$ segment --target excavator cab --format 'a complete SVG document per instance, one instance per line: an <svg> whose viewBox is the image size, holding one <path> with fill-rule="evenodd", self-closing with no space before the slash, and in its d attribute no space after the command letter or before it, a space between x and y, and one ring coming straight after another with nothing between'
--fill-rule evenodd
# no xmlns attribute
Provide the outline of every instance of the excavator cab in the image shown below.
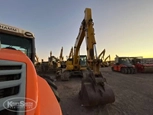
<svg viewBox="0 0 153 115"><path fill-rule="evenodd" d="M80 66L80 70L85 70L87 66L87 56L85 55L81 55L79 56L80 60L79 64Z"/></svg>
<svg viewBox="0 0 153 115"><path fill-rule="evenodd" d="M68 78L77 77L75 76L79 77L77 76L81 77L79 76L83 77L83 75L82 71L85 70L86 70L87 66L87 56L85 55L80 55L78 56L79 64L78 66L74 66L73 63L73 58L68 58L66 62L66 69L61 75L61 79L62 81L66 81L70 79Z"/></svg>

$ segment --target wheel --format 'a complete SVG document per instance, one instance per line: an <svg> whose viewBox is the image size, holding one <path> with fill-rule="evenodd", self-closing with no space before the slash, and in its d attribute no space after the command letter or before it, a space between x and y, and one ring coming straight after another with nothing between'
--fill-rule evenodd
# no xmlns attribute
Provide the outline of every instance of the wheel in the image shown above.
<svg viewBox="0 0 153 115"><path fill-rule="evenodd" d="M124 68L124 73L127 74L128 70L127 69L129 68Z"/></svg>
<svg viewBox="0 0 153 115"><path fill-rule="evenodd" d="M123 73L124 75L125 72L124 68L121 68L121 73Z"/></svg>
<svg viewBox="0 0 153 115"><path fill-rule="evenodd" d="M130 68L131 75L132 74L134 74L134 70L135 72L134 68Z"/></svg>
<svg viewBox="0 0 153 115"><path fill-rule="evenodd" d="M131 72L130 68L127 68L127 74L131 74Z"/></svg>
<svg viewBox="0 0 153 115"><path fill-rule="evenodd" d="M135 68L133 68L134 72L135 75L137 73L137 69Z"/></svg>

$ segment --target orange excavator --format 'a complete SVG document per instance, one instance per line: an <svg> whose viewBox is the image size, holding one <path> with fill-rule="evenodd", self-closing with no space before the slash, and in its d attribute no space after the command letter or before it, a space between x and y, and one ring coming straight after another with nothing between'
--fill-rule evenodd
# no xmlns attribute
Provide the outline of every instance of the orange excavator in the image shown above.
<svg viewBox="0 0 153 115"><path fill-rule="evenodd" d="M42 77L42 76L37 75L37 73L34 66L35 58L35 39L34 35L30 32L22 29L7 25L3 24L0 24L0 115L62 115L61 109L58 101L53 90L57 90L57 88L49 77L43 78Z"/></svg>
<svg viewBox="0 0 153 115"><path fill-rule="evenodd" d="M90 8L86 8L85 11L85 16L81 24L78 35L75 42L74 49L73 57L72 58L66 66L66 70L61 74L61 79L64 80L69 80L69 78L74 76L79 76L79 75L83 77L81 84L81 88L79 92L79 96L82 104L84 106L89 106L104 105L109 103L113 103L115 101L115 97L114 93L110 87L106 82L106 80L101 73L100 68L100 66L101 60L98 58L96 50L96 43L94 34L93 21L92 17L91 10ZM81 45L85 37L86 41L86 45L87 55L79 55Z"/></svg>

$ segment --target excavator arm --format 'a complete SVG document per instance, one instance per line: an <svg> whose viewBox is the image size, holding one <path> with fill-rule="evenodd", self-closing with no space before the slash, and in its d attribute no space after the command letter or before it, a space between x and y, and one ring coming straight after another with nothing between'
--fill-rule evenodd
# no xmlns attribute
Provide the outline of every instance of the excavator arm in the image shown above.
<svg viewBox="0 0 153 115"><path fill-rule="evenodd" d="M79 33L76 39L76 41L74 46L74 50L73 61L74 69L79 69L79 53L80 47L82 43L85 36L85 20L83 20L80 27Z"/></svg>
<svg viewBox="0 0 153 115"><path fill-rule="evenodd" d="M73 46L70 51L68 59L70 59L73 55Z"/></svg>
<svg viewBox="0 0 153 115"><path fill-rule="evenodd" d="M102 63L103 67L108 67L110 64L110 58L111 58L109 54L104 60ZM109 62L106 60L109 59Z"/></svg>
<svg viewBox="0 0 153 115"><path fill-rule="evenodd" d="M101 62L99 58L100 57L97 57L96 43L94 30L93 25L94 25L92 17L91 9L90 8L86 8L85 11L85 19L84 17L85 23L85 28L84 26L85 30L84 29L85 33L86 43L87 48L86 46L87 53L88 67L89 65L90 69L92 69L94 74L96 75L100 75L101 74L100 69L100 62Z"/></svg>
<svg viewBox="0 0 153 115"><path fill-rule="evenodd" d="M63 61L63 48L62 46L60 53L60 58L59 56L60 61Z"/></svg>
<svg viewBox="0 0 153 115"><path fill-rule="evenodd" d="M100 59L100 56L103 61L105 54L105 51L106 53L105 49L99 54L98 58ZM102 54L102 58L101 56Z"/></svg>
<svg viewBox="0 0 153 115"><path fill-rule="evenodd" d="M106 61L108 58L110 62L110 55L109 55L105 58L104 62L106 62Z"/></svg>
<svg viewBox="0 0 153 115"><path fill-rule="evenodd" d="M73 63L75 69L78 69L80 67L79 64L79 55L80 47L85 37L86 41L86 45L87 55L88 65L93 71L94 69L94 74L100 74L99 68L99 64L97 64L98 61L98 63L100 62L97 56L96 45L95 37L94 34L95 36L93 25L94 25L91 13L91 9L90 8L86 8L84 14L85 12L85 16L81 24L78 36L77 36L74 48L74 52ZM96 61L95 59L94 57L96 57Z"/></svg>

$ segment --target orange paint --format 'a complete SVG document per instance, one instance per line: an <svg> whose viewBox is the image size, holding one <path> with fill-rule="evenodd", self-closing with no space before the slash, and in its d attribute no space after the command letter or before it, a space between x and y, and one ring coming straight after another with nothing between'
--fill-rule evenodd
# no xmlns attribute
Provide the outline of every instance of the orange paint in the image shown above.
<svg viewBox="0 0 153 115"><path fill-rule="evenodd" d="M26 112L26 115L62 115L61 109L59 104L53 92L47 82L42 78L37 75L35 68L33 64L29 58L23 53L21 51L6 49L0 49L0 59L3 60L7 60L21 62L25 63L27 67L26 76L26 93L25 97L31 99L35 101L37 105L36 104L36 108L30 111ZM26 102L28 101L30 100L26 100ZM28 108L25 109L28 110Z"/></svg>

